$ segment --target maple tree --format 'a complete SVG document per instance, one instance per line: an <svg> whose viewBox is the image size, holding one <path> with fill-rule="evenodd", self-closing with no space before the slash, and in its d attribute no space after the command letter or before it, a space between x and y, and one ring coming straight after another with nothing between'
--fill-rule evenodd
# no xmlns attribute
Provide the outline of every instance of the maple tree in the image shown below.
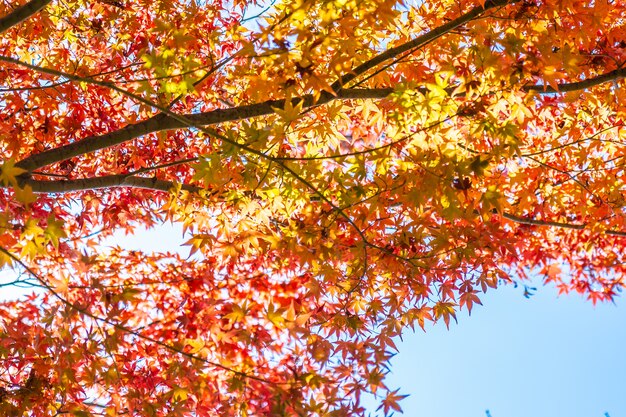
<svg viewBox="0 0 626 417"><path fill-rule="evenodd" d="M0 264L21 274L6 285L36 286L33 295L0 303L0 414L50 416L358 415L366 413L359 399L366 393L376 393L383 414L398 410L402 395L383 381L402 329L439 321L449 323L459 309L471 310L487 289L537 272L563 292L578 291L593 302L613 299L624 285L626 113L626 1L449 0L445 1L345 0L285 0L266 4L252 1L139 0L0 2L0 133ZM101 246L112 233L156 226L167 220L182 225L191 254L148 253Z"/></svg>

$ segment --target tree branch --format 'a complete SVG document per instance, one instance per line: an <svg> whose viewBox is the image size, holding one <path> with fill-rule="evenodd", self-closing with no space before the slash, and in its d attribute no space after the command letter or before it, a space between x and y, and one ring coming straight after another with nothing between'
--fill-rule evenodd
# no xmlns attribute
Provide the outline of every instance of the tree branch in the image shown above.
<svg viewBox="0 0 626 417"><path fill-rule="evenodd" d="M72 180L53 181L26 179L20 180L20 186L29 185L35 193L68 193L78 191L122 187L129 187L169 192L177 185L173 182L151 178L140 177L129 175L111 175L107 176ZM521 224L544 227L555 227L581 231L586 229L589 225L542 220L538 220L519 216L509 213L503 212L500 216L516 223ZM201 187L182 183L181 188L192 193L196 193L202 189ZM604 233L608 235L626 237L626 231L606 230Z"/></svg>
<svg viewBox="0 0 626 417"><path fill-rule="evenodd" d="M387 50L361 64L332 84L332 88L337 91L355 78L372 68L407 51L420 47L469 22L491 9L502 6L515 3L520 0L487 0L483 7L479 6L475 7L467 13L420 36L410 41L396 47Z"/></svg>
<svg viewBox="0 0 626 417"><path fill-rule="evenodd" d="M286 100L269 100L264 102L225 109L218 109L206 112L176 116L162 112L148 119L102 135L96 135L37 154L29 156L15 165L29 172L67 159L124 143L138 137L154 132L184 128L190 124L202 126L257 117L274 113L274 108L284 108ZM445 24L402 45L389 49L355 68L352 72L343 76L333 84L337 95L324 93L317 102L311 94L292 99L294 105L303 100L303 108L324 104L334 100L363 99L381 99L393 92L393 88L355 89L344 89L340 87L377 65L402 53L423 45L474 19L490 9L514 3L520 0L488 0L483 7L476 7L464 15ZM606 82L625 77L626 69L619 69L609 73L578 82L559 84L558 89L544 85L534 85L521 87L525 91L535 91L542 94L573 91L588 88ZM0 57L3 61L24 66L53 75L69 77L70 80L83 80L78 77L24 63L9 57ZM89 82L118 90L120 89L108 83L91 80ZM33 0L30 4L46 0Z"/></svg>
<svg viewBox="0 0 626 417"><path fill-rule="evenodd" d="M509 213L502 213L501 216L516 223L528 225L548 227L554 227L570 229L575 230L585 230L589 225L583 224L577 224L558 222L543 220L539 220L517 216ZM609 235L626 237L626 232L623 231L607 230L603 233Z"/></svg>
<svg viewBox="0 0 626 417"><path fill-rule="evenodd" d="M1 18L0 19L0 33L2 33L14 26L20 23L38 12L46 6L52 1L50 0L31 0L31 1L18 8L14 10L9 14Z"/></svg>
<svg viewBox="0 0 626 417"><path fill-rule="evenodd" d="M74 157L121 144L138 137L154 132L178 129L188 127L186 123L161 113L148 119L102 135L90 136L78 141L27 157L15 165L30 172L48 165ZM205 126L232 121L242 120L275 113L273 108L285 108L285 100L269 100L264 102L225 109L218 109L201 113L182 115L181 117L194 124ZM336 99L380 99L389 95L394 90L390 88L382 88L380 89L364 89L342 90L336 97L329 95L316 102L312 95L292 99L294 106L303 100L303 108L308 108L314 105L324 104Z"/></svg>
<svg viewBox="0 0 626 417"><path fill-rule="evenodd" d="M187 127L183 122L162 113L147 120L104 135L87 137L83 140L28 157L15 165L30 172L48 165L80 155L120 144L132 139L152 132L177 129ZM324 104L338 98L348 99L353 98L381 98L389 94L366 97L364 93L361 97L341 96L346 91L341 88L344 84L368 69L398 54L424 44L440 36L473 19L488 10L500 6L515 2L520 0L487 0L484 7L476 7L466 14L404 44L386 51L359 66L349 74L345 75L332 85L337 95L323 94L316 103L311 94L294 100L296 104L303 99L303 108ZM191 123L205 126L217 123L251 118L273 113L273 107L284 108L285 100L272 100L261 103L237 107L229 109L220 109L203 113L181 116ZM26 64L30 69L40 70L53 75L62 75L57 71L40 68ZM9 62L19 65L25 64L11 58L3 57L5 62ZM373 89L372 93L384 93L387 89ZM93 81L100 86L106 83ZM79 78L69 75L70 79Z"/></svg>
<svg viewBox="0 0 626 417"><path fill-rule="evenodd" d="M37 169L77 156L118 145L144 135L160 131L173 130L188 127L185 123L161 113L145 120L105 134L90 136L78 141L27 157L15 165L30 172ZM218 109L200 113L183 115L182 117L192 123L206 126L221 123L246 119L273 114L275 108L285 108L285 100L269 100L264 102L225 109ZM582 81L558 84L558 89L542 84L523 86L522 90L528 92L532 91L542 94L550 94L575 91L586 89L608 82L626 78L626 67ZM294 106L303 100L303 109L337 100L364 99L383 99L393 92L394 88L364 88L362 89L341 89L336 96L325 95L316 103L312 95L292 99Z"/></svg>
<svg viewBox="0 0 626 417"><path fill-rule="evenodd" d="M158 114L146 120L103 135L96 135L28 157L15 165L30 172L45 166L71 158L124 143L138 137L154 132L179 129L187 126L178 120L163 114ZM203 126L252 118L275 113L273 108L284 108L286 100L270 100L265 102L225 109L218 109L201 113L184 115L183 117L193 123ZM523 91L533 91L543 94L549 94L574 91L589 88L607 82L626 77L626 68L578 82L558 84L558 90L544 85L523 86ZM304 99L303 109L336 100L363 99L383 99L393 92L394 88L375 88L373 89L351 89L341 90L336 97L330 96L315 103L312 95L291 99L295 104Z"/></svg>
<svg viewBox="0 0 626 417"><path fill-rule="evenodd" d="M521 89L528 92L533 91L543 94L549 94L569 92L587 89L603 83L615 81L626 77L626 68L620 68L613 71L603 74L581 81L569 83L558 84L558 89L547 85L534 85L521 87L523 88Z"/></svg>
<svg viewBox="0 0 626 417"><path fill-rule="evenodd" d="M21 179L19 185L22 187L29 185L35 193L68 193L76 191L89 190L119 187L127 187L138 188L169 192L177 185L171 181L160 180L156 178L148 178L129 175L110 175L99 177L69 180L58 180L54 181L46 180ZM186 191L197 192L202 188L187 184L182 184L181 188Z"/></svg>
<svg viewBox="0 0 626 417"><path fill-rule="evenodd" d="M20 161L16 165L29 172L77 156L93 152L97 150L103 149L123 143L144 135L154 132L171 129L168 124L176 121L174 119L170 119L165 115L160 114L135 124L131 124L119 129L105 134L89 136L81 140L74 142L36 154L30 156Z"/></svg>

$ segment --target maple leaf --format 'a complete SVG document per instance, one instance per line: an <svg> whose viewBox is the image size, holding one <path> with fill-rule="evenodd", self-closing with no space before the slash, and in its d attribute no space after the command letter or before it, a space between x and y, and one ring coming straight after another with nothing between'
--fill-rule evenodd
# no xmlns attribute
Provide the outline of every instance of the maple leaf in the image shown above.
<svg viewBox="0 0 626 417"><path fill-rule="evenodd" d="M401 412L402 410L398 403L409 395L399 395L398 393L399 389L394 391L390 391L386 396L384 400L382 400L381 404L378 409L382 408L385 415L388 415L390 410Z"/></svg>
<svg viewBox="0 0 626 417"><path fill-rule="evenodd" d="M546 266L546 267L542 268L541 273L546 275L545 276L545 281L548 282L556 282L561 274L561 268L558 264L554 263L552 264Z"/></svg>
<svg viewBox="0 0 626 417"><path fill-rule="evenodd" d="M273 111L280 116L283 122L287 125L299 118L302 112L303 108L303 100L297 100L297 102L294 106L294 98L293 100L290 94L284 99L284 108L272 107Z"/></svg>
<svg viewBox="0 0 626 417"><path fill-rule="evenodd" d="M267 309L267 313L266 314L269 321L273 323L275 326L280 327L282 326L285 320L283 316L283 309L275 308L274 304L270 304Z"/></svg>
<svg viewBox="0 0 626 417"><path fill-rule="evenodd" d="M459 306L461 307L466 306L468 310L468 311L471 315L471 311L474 304L482 305L482 302L481 302L479 297L477 296L475 292L467 292L462 294L461 294L459 298Z"/></svg>
<svg viewBox="0 0 626 417"><path fill-rule="evenodd" d="M450 317L456 321L456 313L454 308L455 304L450 302L437 302L433 308L433 310L436 319L444 318L443 319L447 327L449 328Z"/></svg>
<svg viewBox="0 0 626 417"><path fill-rule="evenodd" d="M44 231L44 233L53 244L57 249L59 245L59 239L67 237L67 235L63 227L64 221L55 219L51 214L47 221L47 225Z"/></svg>
<svg viewBox="0 0 626 417"><path fill-rule="evenodd" d="M33 191L31 186L27 184L23 188L15 185L14 191L16 200L20 202L27 206L33 203L37 200L37 195Z"/></svg>
<svg viewBox="0 0 626 417"><path fill-rule="evenodd" d="M14 158L4 161L0 167L0 181L5 185L10 185L18 189L17 179L16 177L22 174L28 172L21 168L15 166L16 162Z"/></svg>

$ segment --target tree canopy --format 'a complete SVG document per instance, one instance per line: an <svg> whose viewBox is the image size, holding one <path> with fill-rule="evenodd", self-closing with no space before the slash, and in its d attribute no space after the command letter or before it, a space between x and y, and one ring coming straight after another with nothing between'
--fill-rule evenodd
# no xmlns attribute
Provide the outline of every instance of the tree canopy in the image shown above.
<svg viewBox="0 0 626 417"><path fill-rule="evenodd" d="M277 0L270 2L239 0L38 0L0 3L0 266L14 269L16 279L2 286L32 286L33 295L0 303L0 415L151 416L350 416L366 413L359 399L367 392L378 395L381 415L399 410L400 391L384 383L398 335L433 322L449 323L461 309L470 312L488 289L538 273L561 292L579 292L594 302L612 300L624 286L626 229L626 149L624 121L626 114L626 2L619 0L574 1L504 0ZM115 232L154 227L166 221L181 224L190 256L102 247L101 242Z"/></svg>

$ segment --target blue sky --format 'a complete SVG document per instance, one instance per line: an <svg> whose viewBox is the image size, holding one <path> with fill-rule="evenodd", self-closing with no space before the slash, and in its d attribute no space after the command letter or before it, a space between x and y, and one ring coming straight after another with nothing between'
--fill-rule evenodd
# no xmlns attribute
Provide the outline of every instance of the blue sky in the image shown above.
<svg viewBox="0 0 626 417"><path fill-rule="evenodd" d="M626 303L620 298L613 304L593 305L575 294L557 297L555 288L539 286L537 293L529 299L522 297L523 289L504 286L483 296L483 307L477 306L470 317L460 313L458 324L451 325L448 331L442 324L427 328L427 332L408 334L398 346L400 352L394 359L389 384L402 387L401 392L411 395L402 402L405 416L454 417L485 416L488 408L492 417L604 417L606 412L612 417L626 417Z"/></svg>

